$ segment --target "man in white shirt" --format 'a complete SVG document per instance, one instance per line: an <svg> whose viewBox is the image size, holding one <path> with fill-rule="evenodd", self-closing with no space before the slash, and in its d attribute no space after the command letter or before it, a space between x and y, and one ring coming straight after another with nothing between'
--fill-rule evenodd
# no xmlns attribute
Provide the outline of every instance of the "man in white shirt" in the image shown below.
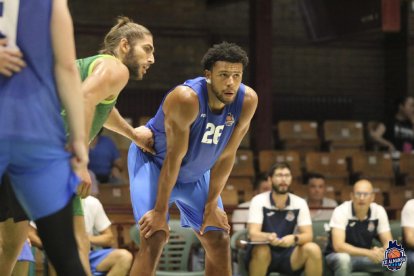
<svg viewBox="0 0 414 276"><path fill-rule="evenodd" d="M304 269L307 276L315 276L322 275L322 260L321 251L318 245L312 242L313 235L312 230L312 224L308 207L305 200L295 195L288 192L290 186L292 182L292 177L290 167L285 163L277 163L270 169L268 178L272 185L272 191L259 194L255 196L252 200L249 211L248 227L249 237L252 242L262 242L268 244L260 244L248 246L246 260L249 267L249 275L259 276L266 275L270 272L278 272L286 274L293 274L299 272Z"/></svg>
<svg viewBox="0 0 414 276"><path fill-rule="evenodd" d="M306 199L310 210L311 217L313 221L322 220L330 220L334 208L337 207L337 203L335 200L325 197L326 185L325 181L325 177L321 174L315 173L309 173L307 177L308 195ZM318 209L316 208L326 208L333 208L332 209Z"/></svg>
<svg viewBox="0 0 414 276"><path fill-rule="evenodd" d="M238 205L238 209L235 210L232 215L232 228L233 232L245 229L245 225L247 224L249 212L249 209L251 201L247 201L242 203ZM262 175L257 178L254 184L254 195L269 191L271 190L271 183L268 179L267 176Z"/></svg>
<svg viewBox="0 0 414 276"><path fill-rule="evenodd" d="M332 217L330 221L331 235L326 251L326 262L329 268L334 271L335 276L344 276L351 275L352 272L360 272L383 273L388 270L381 265L384 258L384 253L389 244L392 239L387 213L383 207L373 202L375 198L372 184L367 180L361 180L355 183L351 197L351 201L347 201L343 203L334 210ZM391 275L405 275L405 265L399 270L394 272L388 271ZM373 240L378 236L383 247L373 246Z"/></svg>
<svg viewBox="0 0 414 276"><path fill-rule="evenodd" d="M107 275L108 276L123 276L128 275L132 262L133 257L131 253L124 249L118 249L110 248L115 245L115 240L111 230L111 223L106 214L100 201L91 195L81 201L83 206L86 232L89 238L92 248L89 254L89 258L92 275L97 276ZM32 244L40 249L44 249L42 243L38 236L35 223L31 223L31 226L29 230L29 238ZM52 266L49 266L49 275L57 275Z"/></svg>
<svg viewBox="0 0 414 276"><path fill-rule="evenodd" d="M85 221L86 231L89 237L90 242L93 248L89 253L89 257L92 273L94 275L123 276L128 275L132 262L133 257L131 253L124 249L118 249L110 248L115 244L115 240L111 230L111 224L104 210L102 205L98 199L92 196L89 196L82 200L85 216L84 215ZM96 247L104 247L103 249L99 249Z"/></svg>
<svg viewBox="0 0 414 276"><path fill-rule="evenodd" d="M414 199L411 199L405 204L402 210L401 217L401 224L403 231L403 242L405 251L407 258L407 275L414 275Z"/></svg>

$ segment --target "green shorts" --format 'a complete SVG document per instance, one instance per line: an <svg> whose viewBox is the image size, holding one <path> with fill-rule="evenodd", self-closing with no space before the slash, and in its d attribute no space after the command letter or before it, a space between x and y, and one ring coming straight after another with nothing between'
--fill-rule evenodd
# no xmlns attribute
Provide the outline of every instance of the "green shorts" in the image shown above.
<svg viewBox="0 0 414 276"><path fill-rule="evenodd" d="M81 198L77 195L76 195L73 200L73 204L72 206L73 212L73 216L84 216L84 213L81 201Z"/></svg>

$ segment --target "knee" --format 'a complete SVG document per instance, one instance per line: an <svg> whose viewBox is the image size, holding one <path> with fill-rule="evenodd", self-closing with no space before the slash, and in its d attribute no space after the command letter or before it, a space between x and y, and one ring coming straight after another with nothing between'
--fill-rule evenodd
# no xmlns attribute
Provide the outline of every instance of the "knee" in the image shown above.
<svg viewBox="0 0 414 276"><path fill-rule="evenodd" d="M121 263L126 267L130 267L132 263L133 257L131 253L127 250L123 249L117 249L116 252L116 256L117 262Z"/></svg>
<svg viewBox="0 0 414 276"><path fill-rule="evenodd" d="M316 243L310 242L311 243L307 243L302 246L305 253L308 258L315 259L321 259L322 257L321 249L320 248Z"/></svg>
<svg viewBox="0 0 414 276"><path fill-rule="evenodd" d="M252 255L251 260L254 261L262 261L271 263L270 262L271 258L271 254L270 247L266 245L255 245L252 251Z"/></svg>
<svg viewBox="0 0 414 276"><path fill-rule="evenodd" d="M226 248L229 252L230 250L230 239L229 234L223 231L210 231L205 234L206 240L205 246L205 250L209 251L213 250L218 250L222 251Z"/></svg>
<svg viewBox="0 0 414 276"><path fill-rule="evenodd" d="M351 266L351 257L349 254L345 253L335 253L334 264L335 267L342 268L347 268Z"/></svg>

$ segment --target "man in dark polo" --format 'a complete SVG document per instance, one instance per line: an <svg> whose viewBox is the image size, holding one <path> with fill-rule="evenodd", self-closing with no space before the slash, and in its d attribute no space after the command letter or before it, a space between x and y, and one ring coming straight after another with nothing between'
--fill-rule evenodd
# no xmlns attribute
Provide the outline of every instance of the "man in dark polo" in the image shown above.
<svg viewBox="0 0 414 276"><path fill-rule="evenodd" d="M382 273L387 271L393 275L405 275L405 264L400 270L393 272L387 270L382 264L384 257L384 252L392 238L387 213L383 207L373 202L375 198L372 184L367 180L361 180L355 183L351 196L351 200L343 203L335 209L330 221L331 235L326 251L326 262L329 268L334 271L335 276L344 276L351 275L351 272L359 272ZM373 241L378 236L383 247L373 246Z"/></svg>

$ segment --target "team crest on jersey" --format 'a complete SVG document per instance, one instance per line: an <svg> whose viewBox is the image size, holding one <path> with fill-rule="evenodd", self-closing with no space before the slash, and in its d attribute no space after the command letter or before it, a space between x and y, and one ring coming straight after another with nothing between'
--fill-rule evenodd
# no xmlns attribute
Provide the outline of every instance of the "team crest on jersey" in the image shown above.
<svg viewBox="0 0 414 276"><path fill-rule="evenodd" d="M231 113L228 113L226 117L225 124L227 126L232 126L234 123L235 122L234 117Z"/></svg>
<svg viewBox="0 0 414 276"><path fill-rule="evenodd" d="M382 262L382 266L386 266L388 270L392 271L396 271L400 270L404 262L406 262L407 257L406 256L404 249L400 244L399 246L396 240L392 241L389 241L389 245L387 249L385 250L384 255L384 259Z"/></svg>
<svg viewBox="0 0 414 276"><path fill-rule="evenodd" d="M285 219L290 222L294 220L295 219L295 215L293 211L288 211L286 215Z"/></svg>
<svg viewBox="0 0 414 276"><path fill-rule="evenodd" d="M367 229L369 232L373 232L375 229L375 225L371 220L368 225Z"/></svg>

